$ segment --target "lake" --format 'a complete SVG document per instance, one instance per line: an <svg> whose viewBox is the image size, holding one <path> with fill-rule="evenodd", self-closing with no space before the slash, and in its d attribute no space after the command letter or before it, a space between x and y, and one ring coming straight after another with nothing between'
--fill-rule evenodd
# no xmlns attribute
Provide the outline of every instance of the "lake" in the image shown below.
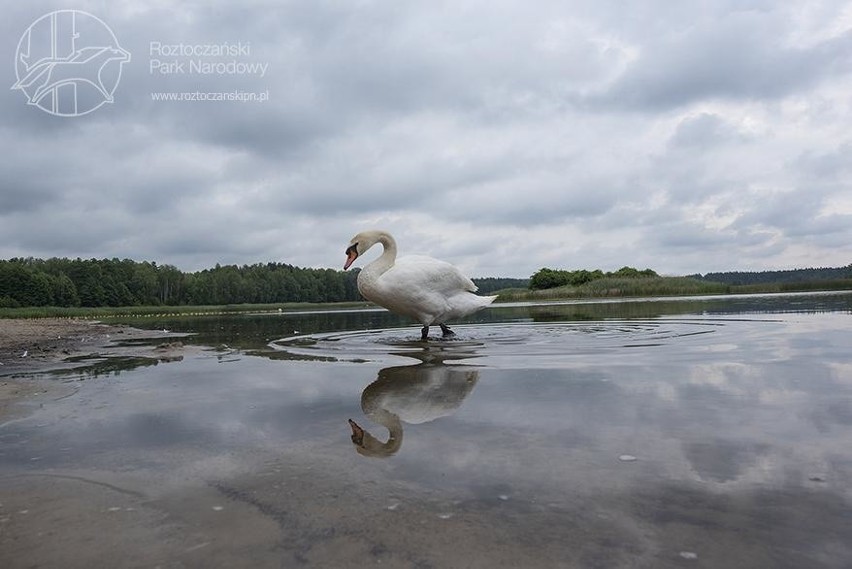
<svg viewBox="0 0 852 569"><path fill-rule="evenodd" d="M638 567L850 567L852 553L852 293L820 293L498 305L454 326L456 338L419 341L419 328L380 309L130 320L135 326L190 333L180 359L96 358L90 367L40 376L61 383L65 391L25 417L0 426L0 567L96 567Z"/></svg>

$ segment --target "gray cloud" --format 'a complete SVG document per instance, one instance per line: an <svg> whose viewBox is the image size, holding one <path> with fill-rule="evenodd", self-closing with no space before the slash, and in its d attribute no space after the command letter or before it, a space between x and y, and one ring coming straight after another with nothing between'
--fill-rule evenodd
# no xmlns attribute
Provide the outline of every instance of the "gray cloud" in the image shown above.
<svg viewBox="0 0 852 569"><path fill-rule="evenodd" d="M706 151L716 146L722 145L740 140L744 141L746 137L735 128L718 115L707 113L702 113L696 116L687 117L680 121L669 142L671 148L695 148Z"/></svg>
<svg viewBox="0 0 852 569"><path fill-rule="evenodd" d="M55 118L27 104L20 91L0 91L0 256L113 256L155 260L194 270L219 263L279 260L301 265L337 267L348 238L369 225L393 230L405 252L440 255L476 274L526 276L543 265L614 269L629 263L672 272L847 264L852 253L849 148L850 31L838 16L844 3L826 1L797 9L770 2L749 5L720 0L700 6L652 2L634 6L546 2L532 8L513 2L437 6L427 2L402 5L250 2L247 6L217 1L204 6L128 2L79 4L108 23L133 60L124 66L114 102L85 117ZM193 43L251 42L251 60L270 64L267 77L160 75L150 73L150 43L155 41ZM8 7L0 29L9 40L0 46L8 87L16 81L12 64L18 39L31 22L54 7L48 2ZM266 103L152 101L152 91L269 91Z"/></svg>
<svg viewBox="0 0 852 569"><path fill-rule="evenodd" d="M733 11L721 19L691 24L649 40L636 60L599 99L601 103L653 110L678 107L706 99L753 100L772 100L809 89L819 82L835 74L849 71L850 63L847 55L852 44L852 33L847 32L838 37L825 40L803 47L789 45L789 23L773 13L742 11Z"/></svg>

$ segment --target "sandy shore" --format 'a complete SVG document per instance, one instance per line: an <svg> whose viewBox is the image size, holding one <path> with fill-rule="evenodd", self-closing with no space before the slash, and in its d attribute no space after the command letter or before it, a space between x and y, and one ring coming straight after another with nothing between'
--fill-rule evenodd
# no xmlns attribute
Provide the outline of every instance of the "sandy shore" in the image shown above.
<svg viewBox="0 0 852 569"><path fill-rule="evenodd" d="M182 335L149 330L142 330L124 325L113 325L80 319L38 318L34 319L0 319L0 422L20 414L23 407L15 406L17 402L64 388L55 382L33 378L31 374L52 370L74 368L85 363L73 361L80 356L134 355L174 359L180 357L183 345L173 339ZM123 341L150 339L150 344L135 346L120 346Z"/></svg>

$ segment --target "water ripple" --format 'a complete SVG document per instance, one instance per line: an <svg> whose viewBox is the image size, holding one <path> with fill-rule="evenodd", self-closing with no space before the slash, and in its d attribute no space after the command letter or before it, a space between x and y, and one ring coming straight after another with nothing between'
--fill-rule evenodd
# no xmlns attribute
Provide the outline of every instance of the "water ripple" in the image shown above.
<svg viewBox="0 0 852 569"><path fill-rule="evenodd" d="M725 327L727 321L717 320L664 319L660 320L598 321L590 322L520 322L453 326L457 336L450 338L433 337L426 341L420 340L419 328L399 328L336 332L288 337L270 343L270 348L300 357L349 361L391 361L401 357L425 361L477 360L469 362L479 365L503 367L509 359L522 360L525 366L565 365L565 357L594 354L634 357L639 351L678 344L694 347L707 344L707 335L716 334Z"/></svg>

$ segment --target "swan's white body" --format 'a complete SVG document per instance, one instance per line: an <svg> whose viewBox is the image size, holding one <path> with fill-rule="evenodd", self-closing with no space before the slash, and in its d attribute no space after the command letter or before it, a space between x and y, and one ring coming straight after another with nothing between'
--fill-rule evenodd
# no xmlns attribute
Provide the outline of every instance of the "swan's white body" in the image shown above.
<svg viewBox="0 0 852 569"><path fill-rule="evenodd" d="M424 326L426 331L431 324L443 324L447 321L469 315L492 303L496 296L479 296L475 294L477 286L457 268L449 263L425 256L407 256L397 259L396 242L389 233L381 231L365 231L355 236L350 243L347 262L344 268L348 268L355 259L377 243L382 243L383 254L360 271L357 283L360 293L367 299L395 313L413 318Z"/></svg>

